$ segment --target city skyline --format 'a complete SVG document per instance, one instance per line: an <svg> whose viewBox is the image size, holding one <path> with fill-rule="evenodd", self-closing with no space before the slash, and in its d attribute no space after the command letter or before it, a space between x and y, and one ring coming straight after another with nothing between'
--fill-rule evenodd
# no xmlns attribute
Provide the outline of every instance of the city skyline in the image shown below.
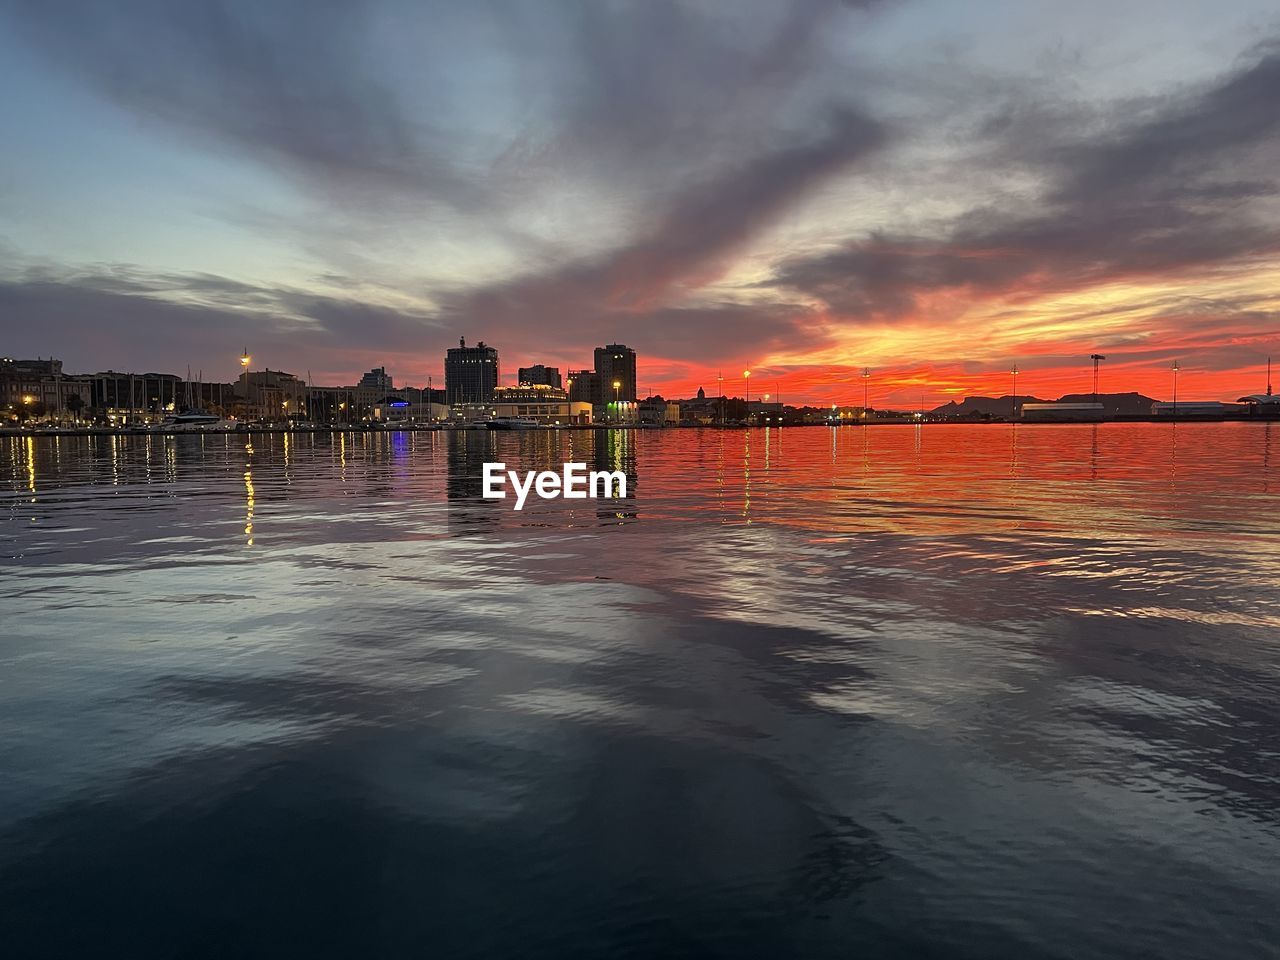
<svg viewBox="0 0 1280 960"><path fill-rule="evenodd" d="M748 398L748 381L753 375L758 386L757 400L772 394L776 402L784 397L789 406L891 407L896 405L909 410L938 407L964 399L1035 399L1037 392L1047 397L1068 396L1150 394L1152 399L1169 399L1190 402L1211 398L1189 396L1179 380L1187 366L1176 361L1168 369L1164 389L1140 390L1130 384L1100 380L1100 362L1108 358L1092 355L1081 362L1089 383L1079 388L1052 391L1025 379L1025 371L1015 365L1008 375L1008 387L1002 392L945 395L935 403L933 391L923 390L897 401L886 399L893 381L891 370L883 376L867 367L850 371L846 379L838 381L837 392L819 401L790 393L793 383L757 370L725 376L722 371L712 378L712 385L701 383L685 394L650 389L638 372L629 377L629 398L662 397L669 399L691 399L702 390L708 396ZM193 382L234 384L245 372L282 374L323 389L353 389L373 386L372 378L385 378L385 391L436 389L450 403L474 402L481 394L455 399L448 385L449 357L457 351L457 345L448 349L437 374L429 374L420 382L379 365L343 380L319 382L312 372L260 363L247 351L237 356L237 375L223 379L200 368L189 369L186 377L175 371L106 366L82 370L65 369L67 379L89 380L103 375L171 378ZM503 374L498 372L492 386L508 388L545 382L538 377L521 379L528 370L558 372L557 368L536 364ZM1268 355L1260 366L1261 379L1239 392L1252 396L1273 395L1273 359ZM608 402L611 383L623 383L608 375L589 389L596 403ZM498 346L481 341L468 348L464 337L459 340L464 351L489 351L497 361L502 354ZM616 347L630 351L633 368L637 360L636 352L624 345L614 344L594 349L596 360ZM568 369L566 390L578 375L597 378L596 371ZM1213 400L1240 400L1230 390ZM64 365L62 357L34 357L39 362L55 361Z"/></svg>
<svg viewBox="0 0 1280 960"><path fill-rule="evenodd" d="M207 380L234 380L243 343L259 365L342 384L384 364L400 383L441 383L444 351L462 335L498 346L507 372L531 364L586 368L593 345L626 342L642 356L641 391L684 398L738 380L744 368L797 403L858 403L868 366L877 403L905 407L1010 393L1016 363L1019 393L1055 396L1092 390L1091 353L1105 354L1101 389L1168 396L1175 360L1183 399L1229 399L1264 389L1266 356L1280 354L1280 230L1276 224L1280 19L1268 3L1096 6L1087 18L1050 4L951 6L936 2L815 3L773 4L502 8L384 3L334 10L298 5L195 7L138 2L55 10L23 1L0 3L0 81L25 92L0 106L14 145L0 162L9 189L0 199L0 310L6 318L5 353L62 358L69 369L203 370Z"/></svg>

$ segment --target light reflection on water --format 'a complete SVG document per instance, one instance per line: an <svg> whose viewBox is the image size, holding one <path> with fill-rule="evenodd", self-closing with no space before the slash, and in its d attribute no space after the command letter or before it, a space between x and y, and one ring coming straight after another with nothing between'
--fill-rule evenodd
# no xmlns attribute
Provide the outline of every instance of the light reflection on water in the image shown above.
<svg viewBox="0 0 1280 960"><path fill-rule="evenodd" d="M0 439L6 522L0 532L0 721L7 733L0 745L0 933L23 954L242 955L247 941L269 954L494 956L499 954L1262 957L1280 940L1276 895L1280 857L1280 504L1271 424L687 430ZM482 501L481 464L490 459L524 471L575 461L628 473L629 497L611 501Z"/></svg>

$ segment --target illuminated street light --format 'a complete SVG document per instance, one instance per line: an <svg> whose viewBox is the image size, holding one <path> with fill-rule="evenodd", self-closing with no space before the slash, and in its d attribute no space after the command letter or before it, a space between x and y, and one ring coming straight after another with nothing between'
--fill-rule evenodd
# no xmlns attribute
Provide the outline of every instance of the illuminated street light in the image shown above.
<svg viewBox="0 0 1280 960"><path fill-rule="evenodd" d="M744 387L745 401L749 409L749 378L751 374L750 370L744 370L743 374L744 380Z"/></svg>
<svg viewBox="0 0 1280 960"><path fill-rule="evenodd" d="M242 368L247 369L252 359L248 353L246 347L242 355L239 359L240 364Z"/></svg>

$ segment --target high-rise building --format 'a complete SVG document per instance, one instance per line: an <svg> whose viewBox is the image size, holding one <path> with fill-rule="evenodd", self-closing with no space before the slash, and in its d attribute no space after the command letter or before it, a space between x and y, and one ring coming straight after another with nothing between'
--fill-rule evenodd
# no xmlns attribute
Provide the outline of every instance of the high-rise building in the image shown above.
<svg viewBox="0 0 1280 960"><path fill-rule="evenodd" d="M518 369L518 383L524 385L543 385L558 388L562 387L561 371L556 367L548 367L541 364L531 366Z"/></svg>
<svg viewBox="0 0 1280 960"><path fill-rule="evenodd" d="M393 391L393 378L386 373L385 367L378 367L371 370L363 375L358 385L359 388L366 388L381 391Z"/></svg>
<svg viewBox="0 0 1280 960"><path fill-rule="evenodd" d="M448 404L490 402L499 380L499 364L497 350L481 341L475 347L466 347L465 338L460 338L459 347L448 349L445 364L446 393Z"/></svg>
<svg viewBox="0 0 1280 960"><path fill-rule="evenodd" d="M567 374L567 382L566 387L570 401L596 404L599 400L599 380L595 371L589 370L569 370Z"/></svg>
<svg viewBox="0 0 1280 960"><path fill-rule="evenodd" d="M594 349L595 373L598 379L596 403L608 403L616 400L625 401L635 401L637 397L636 364L636 352L623 344L610 344Z"/></svg>

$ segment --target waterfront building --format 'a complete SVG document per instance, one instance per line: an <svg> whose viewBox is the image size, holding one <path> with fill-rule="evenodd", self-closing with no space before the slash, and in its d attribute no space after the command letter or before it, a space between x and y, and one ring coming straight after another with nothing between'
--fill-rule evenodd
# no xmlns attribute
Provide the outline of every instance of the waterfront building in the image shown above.
<svg viewBox="0 0 1280 960"><path fill-rule="evenodd" d="M1097 402L1052 402L1048 403L1021 403L1021 418L1026 421L1049 422L1078 422L1082 421L1093 422L1107 420L1107 412L1104 404Z"/></svg>
<svg viewBox="0 0 1280 960"><path fill-rule="evenodd" d="M240 375L237 391L242 406L240 412L246 417L269 420L288 419L311 416L309 400L312 392L305 382L293 374L268 369L260 371L245 371Z"/></svg>
<svg viewBox="0 0 1280 960"><path fill-rule="evenodd" d="M497 350L481 341L475 347L467 347L465 338L460 338L458 347L449 349L446 354L445 365L446 395L448 404L485 403L490 401L498 384L500 374Z"/></svg>
<svg viewBox="0 0 1280 960"><path fill-rule="evenodd" d="M1267 393L1251 395L1239 398L1239 402L1245 404L1250 416L1259 416L1271 418L1280 418L1280 394Z"/></svg>
<svg viewBox="0 0 1280 960"><path fill-rule="evenodd" d="M639 402L637 406L637 418L640 423L664 426L677 426L681 420L681 405L676 402L668 401L660 396L653 396Z"/></svg>
<svg viewBox="0 0 1280 960"><path fill-rule="evenodd" d="M392 377L387 374L385 367L377 367L364 374L358 384L359 388L368 389L376 391L389 392L394 389Z"/></svg>
<svg viewBox="0 0 1280 960"><path fill-rule="evenodd" d="M678 401L682 421L693 424L706 425L717 423L721 420L722 406L721 397L708 397L704 389L700 386L695 397Z"/></svg>
<svg viewBox="0 0 1280 960"><path fill-rule="evenodd" d="M5 357L0 359L0 411L6 417L17 417L23 419L34 416L62 418L70 411L87 408L91 403L91 392L85 378L63 374L62 361L54 359L21 360Z"/></svg>
<svg viewBox="0 0 1280 960"><path fill-rule="evenodd" d="M609 423L630 425L639 422L639 412L640 404L636 401L621 400L617 401L610 400L608 403L593 405L595 420L602 420Z"/></svg>
<svg viewBox="0 0 1280 960"><path fill-rule="evenodd" d="M424 398L424 391L409 388L391 392L371 405L370 420L381 422L436 422L448 419L450 410L446 405L433 403Z"/></svg>
<svg viewBox="0 0 1280 960"><path fill-rule="evenodd" d="M637 397L636 352L623 344L609 344L595 349L594 355L598 394L595 399L596 404L605 404L616 401L635 401ZM619 385L616 389L614 383Z"/></svg>
<svg viewBox="0 0 1280 960"><path fill-rule="evenodd" d="M536 384L522 384L515 387L496 387L490 406L490 417L515 417L532 419L550 425L588 424L592 422L592 405L588 403L571 401L566 391L553 386Z"/></svg>
<svg viewBox="0 0 1280 960"><path fill-rule="evenodd" d="M567 401L569 397L567 392L560 388L548 385L524 383L513 387L495 387L493 398L494 402L532 402Z"/></svg>
<svg viewBox="0 0 1280 960"><path fill-rule="evenodd" d="M559 367L549 367L542 364L538 364L528 367L522 367L518 369L518 384L543 385L559 388L563 386Z"/></svg>
<svg viewBox="0 0 1280 960"><path fill-rule="evenodd" d="M570 401L594 404L598 402L599 389L598 376L594 370L568 370L566 386Z"/></svg>
<svg viewBox="0 0 1280 960"><path fill-rule="evenodd" d="M1157 417L1176 417L1180 419L1192 419L1196 418L1217 419L1240 417L1248 414L1249 407L1243 403L1230 403L1218 401L1183 401L1179 402L1157 402L1152 405L1152 414Z"/></svg>
<svg viewBox="0 0 1280 960"><path fill-rule="evenodd" d="M90 387L90 407L109 422L116 423L145 422L162 418L166 413L184 410L199 405L193 393L188 403L188 394L195 390L195 386L177 375L154 373L128 373L106 371L87 376Z"/></svg>

